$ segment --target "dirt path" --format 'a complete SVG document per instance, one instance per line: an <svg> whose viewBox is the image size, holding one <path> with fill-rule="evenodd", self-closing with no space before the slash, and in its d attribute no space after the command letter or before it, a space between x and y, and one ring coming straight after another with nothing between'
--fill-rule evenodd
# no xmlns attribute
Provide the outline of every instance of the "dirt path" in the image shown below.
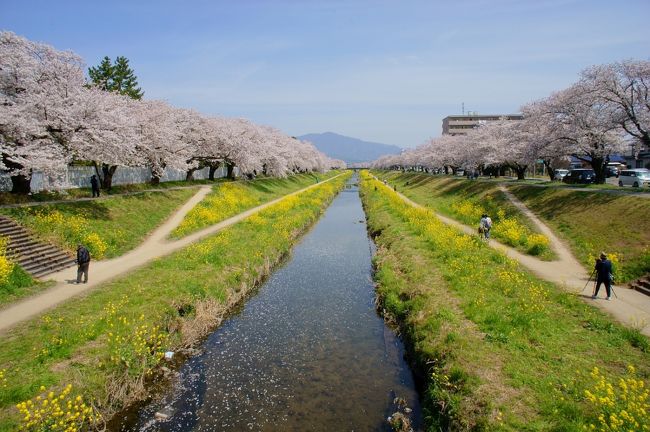
<svg viewBox="0 0 650 432"><path fill-rule="evenodd" d="M211 186L204 186L178 210L162 225L151 233L143 243L135 249L119 257L107 260L91 262L89 272L89 282L85 284L75 284L76 278L76 267L71 268L46 276L58 282L55 286L42 293L16 303L0 311L0 333L20 322L39 314L71 298L94 288L110 280L123 275L155 259L172 253L238 222L276 203L289 196L296 195L320 185L341 175L340 174L331 178L283 196L248 210L202 230L178 240L167 240L168 236L182 221L187 213L211 191Z"/></svg>
<svg viewBox="0 0 650 432"><path fill-rule="evenodd" d="M555 283L567 290L575 293L592 304L609 313L618 321L632 327L637 328L645 335L650 336L650 297L633 290L622 287L614 287L614 295L611 301L604 300L605 289L602 285L598 300L591 299L593 283L588 283L591 270L585 270L583 266L575 259L567 246L521 202L502 186L502 189L515 206L534 222L541 232L549 238L552 249L557 253L558 261L543 261L532 256L524 254L511 247L500 243L495 240L489 240L490 246L500 251L509 257L518 261L542 279ZM468 226L449 218L436 213L437 217L445 223L453 226L470 235L476 235L476 228ZM398 192L399 196L406 202L415 207L426 208L410 199Z"/></svg>

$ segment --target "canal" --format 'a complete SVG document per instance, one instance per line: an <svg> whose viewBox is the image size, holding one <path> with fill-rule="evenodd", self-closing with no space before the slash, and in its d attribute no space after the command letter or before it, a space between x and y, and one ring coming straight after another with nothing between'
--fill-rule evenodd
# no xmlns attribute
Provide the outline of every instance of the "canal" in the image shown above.
<svg viewBox="0 0 650 432"><path fill-rule="evenodd" d="M179 370L179 379L172 383L168 393L144 406L130 424L120 426L122 431L334 431L391 431L386 419L397 410L395 399L405 401L409 408L401 410L410 416L416 430L420 427L421 416L412 375L403 357L403 345L375 312L371 260L373 245L368 237L355 177L335 199L315 226L294 249L291 258L272 275L254 296L205 340L198 355L188 360ZM169 417L163 421L155 419L157 412L159 417Z"/></svg>

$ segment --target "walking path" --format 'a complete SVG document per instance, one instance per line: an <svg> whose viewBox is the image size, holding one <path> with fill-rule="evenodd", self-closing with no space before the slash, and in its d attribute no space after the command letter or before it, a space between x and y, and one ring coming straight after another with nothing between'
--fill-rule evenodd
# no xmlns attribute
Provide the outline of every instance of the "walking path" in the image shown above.
<svg viewBox="0 0 650 432"><path fill-rule="evenodd" d="M204 186L160 227L153 231L145 241L135 249L119 257L107 260L91 262L89 273L89 282L85 284L75 284L76 278L76 266L47 276L57 282L55 286L42 293L16 303L0 311L0 333L20 322L39 314L73 297L83 293L114 278L125 274L155 259L172 253L236 223L290 196L299 194L342 175L340 174L328 179L260 205L178 240L168 240L167 236L181 223L187 213L211 191L211 186Z"/></svg>
<svg viewBox="0 0 650 432"><path fill-rule="evenodd" d="M551 248L557 253L558 261L543 261L532 256L524 254L511 247L505 245L494 240L489 241L490 246L509 257L518 261L542 279L555 283L567 290L575 293L592 304L609 313L617 320L629 326L639 329L644 334L650 337L650 297L636 291L621 287L614 287L615 293L611 301L604 300L605 288L601 286L600 298L596 300L591 299L593 285L588 282L590 275L573 256L568 247L519 200L501 186L508 197L525 215L531 219L543 234L549 238ZM476 229L444 216L437 213L437 217L445 223L453 226L470 235L476 235ZM397 194L406 202L415 207L426 208L398 192Z"/></svg>

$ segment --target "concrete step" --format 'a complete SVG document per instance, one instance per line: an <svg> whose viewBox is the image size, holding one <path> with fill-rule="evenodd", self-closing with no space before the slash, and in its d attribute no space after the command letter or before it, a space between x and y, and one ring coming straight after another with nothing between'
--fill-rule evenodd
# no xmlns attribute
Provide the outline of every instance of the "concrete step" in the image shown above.
<svg viewBox="0 0 650 432"><path fill-rule="evenodd" d="M643 287L650 289L650 280L644 279L640 279L636 281L636 285L637 284Z"/></svg>
<svg viewBox="0 0 650 432"><path fill-rule="evenodd" d="M633 285L632 284L631 288L648 296L650 296L650 288L645 287L640 285L635 285L637 284Z"/></svg>
<svg viewBox="0 0 650 432"><path fill-rule="evenodd" d="M55 273L64 269L74 267L74 263L70 264L72 265L66 265L45 267L41 267L32 271L34 272L29 273L34 277L40 277L38 278L45 276L49 274Z"/></svg>
<svg viewBox="0 0 650 432"><path fill-rule="evenodd" d="M42 249L45 246L50 246L52 245L47 245L43 243L38 242L34 240L29 240L29 241L19 244L7 246L7 250L10 255L17 256L22 253L23 254L28 254L30 251Z"/></svg>
<svg viewBox="0 0 650 432"><path fill-rule="evenodd" d="M32 259L21 262L17 262L21 267L27 271L39 267L47 267L55 265L60 265L64 263L75 263L75 261L68 256L64 255L57 256L53 256L37 259Z"/></svg>
<svg viewBox="0 0 650 432"><path fill-rule="evenodd" d="M22 241L31 237L31 236L28 232L24 231L19 231L21 232L17 232L6 235L2 235L3 239L4 237L8 243L14 243Z"/></svg>
<svg viewBox="0 0 650 432"><path fill-rule="evenodd" d="M34 277L41 277L46 275L75 265L75 259L67 252L54 245L34 239L29 231L22 227L11 219L3 216L0 219L0 235L8 238L7 252L8 256L15 262Z"/></svg>
<svg viewBox="0 0 650 432"><path fill-rule="evenodd" d="M21 259L17 261L20 266L25 269L31 266L48 265L53 265L57 263L70 262L76 262L71 256L67 254L57 253L53 253L37 257L28 257Z"/></svg>
<svg viewBox="0 0 650 432"><path fill-rule="evenodd" d="M54 247L52 245L40 243L35 242L22 247L18 247L11 250L21 254L16 256L27 256L43 254L48 252L52 250L61 251L61 250Z"/></svg>
<svg viewBox="0 0 650 432"><path fill-rule="evenodd" d="M27 232L24 228L17 226L3 226L1 227L0 228L0 235L7 236L18 233L22 233Z"/></svg>

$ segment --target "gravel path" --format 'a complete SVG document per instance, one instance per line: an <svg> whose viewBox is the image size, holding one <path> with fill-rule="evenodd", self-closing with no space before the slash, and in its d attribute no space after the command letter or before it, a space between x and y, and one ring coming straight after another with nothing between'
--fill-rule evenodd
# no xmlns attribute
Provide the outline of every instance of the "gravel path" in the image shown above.
<svg viewBox="0 0 650 432"><path fill-rule="evenodd" d="M512 202L516 206L536 225L541 232L549 238L551 248L556 252L558 259L554 261L543 261L532 256L524 254L511 247L493 240L489 241L490 246L502 252L509 257L518 261L542 279L555 283L566 290L573 292L580 297L610 314L618 321L632 327L637 328L645 335L650 336L650 297L625 287L614 287L615 296L609 301L605 300L605 287L601 286L600 299L592 300L593 283L588 283L591 270L586 270L574 257L567 246L521 202L501 185L501 189ZM438 218L447 224L452 225L470 235L476 235L476 227L471 227L437 213ZM398 193L403 200L413 206L421 208L425 207Z"/></svg>
<svg viewBox="0 0 650 432"><path fill-rule="evenodd" d="M289 196L298 194L338 177L338 175L331 178L291 193L243 212L235 216L178 240L167 240L168 236L182 221L187 213L211 191L211 186L204 186L178 210L162 225L151 233L143 243L135 249L119 257L107 260L91 262L89 272L89 282L85 284L76 284L76 266L47 276L57 282L55 286L41 293L18 302L0 311L0 333L18 323L40 314L65 301L146 264L155 259L172 253L236 223L276 203Z"/></svg>

